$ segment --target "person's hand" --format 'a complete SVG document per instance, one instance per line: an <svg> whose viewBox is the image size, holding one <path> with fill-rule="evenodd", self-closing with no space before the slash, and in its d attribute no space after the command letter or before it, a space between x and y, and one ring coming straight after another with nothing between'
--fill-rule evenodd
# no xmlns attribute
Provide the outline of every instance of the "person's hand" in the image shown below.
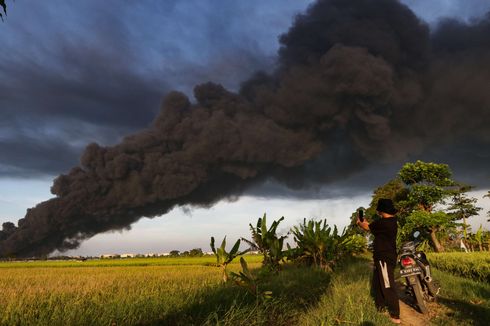
<svg viewBox="0 0 490 326"><path fill-rule="evenodd" d="M369 230L369 223L365 220L361 222L359 219L358 217L356 222L358 226L367 231Z"/></svg>

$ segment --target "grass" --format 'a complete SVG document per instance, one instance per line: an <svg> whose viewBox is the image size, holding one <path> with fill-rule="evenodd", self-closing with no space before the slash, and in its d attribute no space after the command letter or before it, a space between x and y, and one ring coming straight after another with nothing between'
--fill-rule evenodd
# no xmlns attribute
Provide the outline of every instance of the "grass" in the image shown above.
<svg viewBox="0 0 490 326"><path fill-rule="evenodd" d="M0 262L0 268L55 268L78 267L114 267L119 266L123 267L148 266L164 266L187 265L199 265L210 266L216 263L216 256L204 256L202 257L173 257L145 258L104 259L98 259L83 261L78 261L74 260L66 261L62 260L58 261L43 260L29 261L19 261L7 262L9 261ZM253 263L262 261L263 257L259 255L245 255L247 262Z"/></svg>
<svg viewBox="0 0 490 326"><path fill-rule="evenodd" d="M442 325L446 326L453 325L478 325L485 326L489 324L490 318L490 284L484 282L480 282L463 277L452 275L439 270L435 269L433 274L435 280L441 284L441 290L438 302L441 310L433 321L434 325Z"/></svg>
<svg viewBox="0 0 490 326"><path fill-rule="evenodd" d="M218 281L214 268L201 266L158 267L158 266L125 268L117 267L97 268L44 268L23 270L18 268L1 270L0 287L2 288L0 321L4 325L109 325L113 323L119 325L132 325L168 314L186 305L188 298L196 296L199 292L216 285Z"/></svg>
<svg viewBox="0 0 490 326"><path fill-rule="evenodd" d="M370 265L370 259L359 257L346 262L332 275L331 285L326 292L322 296L318 304L307 311L299 320L299 324L304 325L363 325L367 326L372 325L393 325L391 321L384 315L378 313L375 307L374 302L370 294L370 282L372 275L372 271Z"/></svg>
<svg viewBox="0 0 490 326"><path fill-rule="evenodd" d="M252 296L246 289L230 284L222 285L220 269L213 266L214 257L200 258L176 258L111 260L77 263L83 267L70 262L0 263L0 287L2 291L0 298L0 325L287 325L392 325L387 317L377 312L369 292L371 275L370 259L361 257L346 261L331 273L316 269L286 265L278 275L273 274L265 275L260 284L260 291L272 291L272 298L267 300ZM433 277L442 284L441 296L431 321L433 325L484 325L490 318L489 311L490 285L435 270ZM262 257L246 255L249 265L256 273ZM240 269L239 263L233 263L228 266L232 272Z"/></svg>
<svg viewBox="0 0 490 326"><path fill-rule="evenodd" d="M449 253L432 253L428 255L429 260L435 268L454 274L454 275L466 277L490 283L490 252L474 252L470 253L460 252L451 252Z"/></svg>
<svg viewBox="0 0 490 326"><path fill-rule="evenodd" d="M3 267L0 274L0 287L2 291L0 298L0 324L6 325L188 325L217 324L234 325L244 323L255 325L290 325L305 308L315 303L329 284L330 275L322 271L303 268L289 267L277 276L269 275L261 286L263 290L273 291L272 299L265 302L259 301L244 289L235 286L222 284L220 270L216 267L203 265L201 260L196 260L202 265L192 265L188 264L153 266L117 266L75 267L61 264L54 267L45 265L41 267L22 267L20 263L13 268ZM257 268L261 263L248 261L251 268ZM240 264L234 263L228 267L236 272ZM115 264L121 263L114 259Z"/></svg>

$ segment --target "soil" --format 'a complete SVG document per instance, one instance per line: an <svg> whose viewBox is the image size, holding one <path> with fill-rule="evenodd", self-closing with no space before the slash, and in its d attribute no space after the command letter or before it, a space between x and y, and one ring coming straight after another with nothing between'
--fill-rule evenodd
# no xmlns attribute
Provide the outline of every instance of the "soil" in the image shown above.
<svg viewBox="0 0 490 326"><path fill-rule="evenodd" d="M406 326L422 326L429 325L431 319L437 316L437 311L439 311L439 305L435 302L425 303L427 304L428 312L425 314L420 313L415 303L413 298L405 294L405 286L398 281L398 293L400 300L400 313L401 325Z"/></svg>

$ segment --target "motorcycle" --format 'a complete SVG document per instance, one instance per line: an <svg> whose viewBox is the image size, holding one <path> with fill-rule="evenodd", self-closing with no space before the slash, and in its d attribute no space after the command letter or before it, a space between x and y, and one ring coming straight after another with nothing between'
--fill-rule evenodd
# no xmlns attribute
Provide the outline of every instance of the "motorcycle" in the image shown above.
<svg viewBox="0 0 490 326"><path fill-rule="evenodd" d="M421 242L417 240L421 232L417 231L413 235L415 240L404 243L401 248L399 257L400 271L400 276L405 278L406 293L412 297L416 303L421 313L427 313L427 308L426 303L434 301L438 293L440 288L434 284L432 277L430 265L424 252L416 249Z"/></svg>

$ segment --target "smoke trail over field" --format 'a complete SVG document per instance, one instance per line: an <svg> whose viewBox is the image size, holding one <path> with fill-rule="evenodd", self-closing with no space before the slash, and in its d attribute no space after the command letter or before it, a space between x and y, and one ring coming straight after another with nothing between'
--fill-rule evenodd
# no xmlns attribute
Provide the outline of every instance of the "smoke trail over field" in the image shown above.
<svg viewBox="0 0 490 326"><path fill-rule="evenodd" d="M104 231L126 228L143 216L151 217L163 214L176 205L210 205L226 197L238 195L250 186L271 178L291 187L301 187L314 182L325 183L362 169L372 163L402 160L409 154L417 153L431 145L463 138L476 138L490 145L490 135L487 127L490 121L490 14L470 25L447 19L430 34L428 26L417 18L407 7L394 0L321 0L312 5L305 14L298 16L289 31L282 36L277 69L273 74L258 73L243 84L239 94L233 93L216 84L206 83L194 88L195 103L180 92L166 94L160 113L148 129L124 139L119 145L107 147L91 144L85 149L80 166L54 180L52 192L56 197L31 208L17 226L7 222L0 234L0 256L28 256L75 248L85 239Z"/></svg>

